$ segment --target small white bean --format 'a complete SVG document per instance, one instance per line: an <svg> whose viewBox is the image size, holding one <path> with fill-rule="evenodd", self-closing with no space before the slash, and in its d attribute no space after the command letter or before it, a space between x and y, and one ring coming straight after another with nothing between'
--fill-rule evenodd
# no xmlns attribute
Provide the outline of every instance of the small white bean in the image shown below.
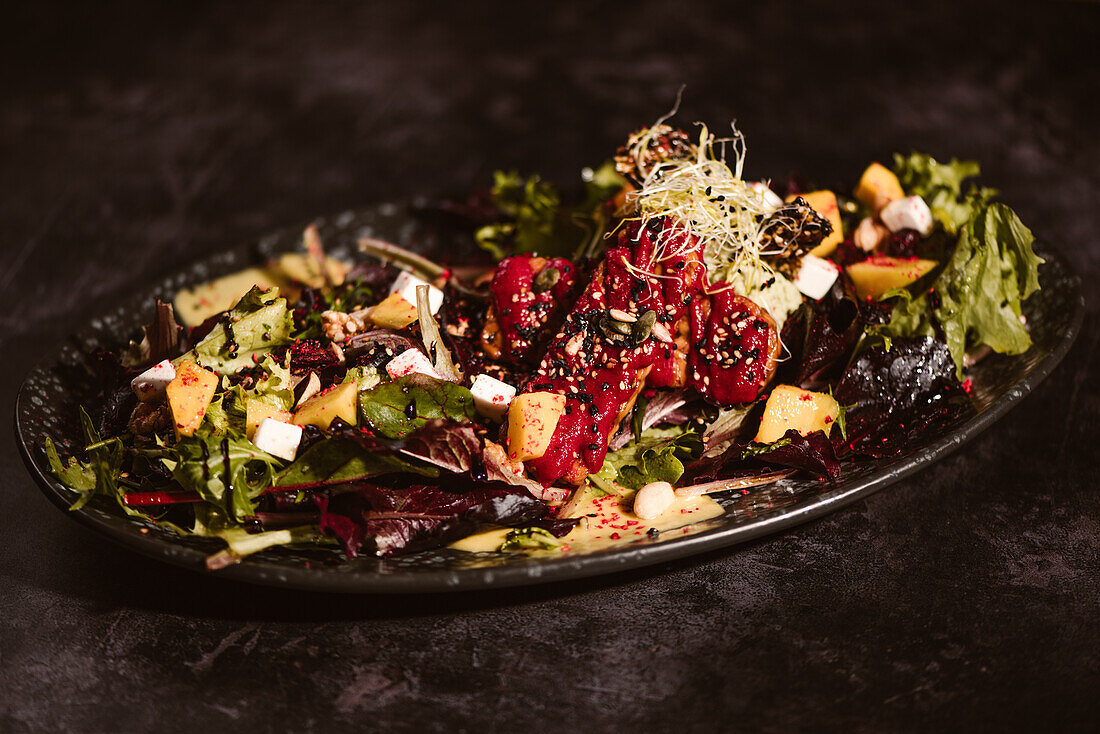
<svg viewBox="0 0 1100 734"><path fill-rule="evenodd" d="M660 517L676 500L675 492L671 484L667 482L662 481L650 483L642 487L637 493L634 500L634 514L642 519L651 520Z"/></svg>

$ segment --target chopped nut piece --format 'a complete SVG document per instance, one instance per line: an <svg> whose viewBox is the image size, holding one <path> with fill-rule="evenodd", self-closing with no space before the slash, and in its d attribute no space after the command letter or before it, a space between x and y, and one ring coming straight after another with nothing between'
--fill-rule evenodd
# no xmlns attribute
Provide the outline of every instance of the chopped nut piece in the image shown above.
<svg viewBox="0 0 1100 734"><path fill-rule="evenodd" d="M352 335L366 329L367 311L363 310L347 313L329 310L322 313L322 332L324 336L334 343L344 342Z"/></svg>

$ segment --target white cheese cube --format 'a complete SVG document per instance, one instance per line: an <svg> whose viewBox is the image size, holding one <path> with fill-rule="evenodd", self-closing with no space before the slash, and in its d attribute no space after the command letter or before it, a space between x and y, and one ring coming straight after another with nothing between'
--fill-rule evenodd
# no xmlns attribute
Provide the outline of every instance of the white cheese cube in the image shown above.
<svg viewBox="0 0 1100 734"><path fill-rule="evenodd" d="M271 418L265 418L257 428L252 440L253 444L260 450L288 461L294 461L303 433L303 427L284 422Z"/></svg>
<svg viewBox="0 0 1100 734"><path fill-rule="evenodd" d="M176 377L176 371L170 361L165 360L150 368L133 379L131 383L132 390L142 402L148 402L162 397L168 384Z"/></svg>
<svg viewBox="0 0 1100 734"><path fill-rule="evenodd" d="M762 182L750 182L748 185L758 196L769 214L782 207L784 203L782 199L770 189L768 185Z"/></svg>
<svg viewBox="0 0 1100 734"><path fill-rule="evenodd" d="M442 379L427 356L418 349L410 348L393 358L386 366L386 370L390 377L394 379L416 373L427 375L438 379Z"/></svg>
<svg viewBox="0 0 1100 734"><path fill-rule="evenodd" d="M488 375L481 374L476 376L472 384L471 389L475 407L479 414L496 421L502 421L516 393L516 388L509 385Z"/></svg>
<svg viewBox="0 0 1100 734"><path fill-rule="evenodd" d="M891 232L897 232L903 229L912 229L918 231L923 237L931 233L934 223L933 217L927 205L920 196L912 196L890 202L879 214L882 221Z"/></svg>
<svg viewBox="0 0 1100 734"><path fill-rule="evenodd" d="M431 314L436 315L441 307L444 299L444 292L427 282L406 271L401 271L391 288L390 293L397 293L408 302L413 305L417 305L417 287L421 285L428 286L428 298Z"/></svg>
<svg viewBox="0 0 1100 734"><path fill-rule="evenodd" d="M794 280L795 285L801 293L812 299L817 300L825 296L839 276L839 267L831 261L808 254L803 257L800 268Z"/></svg>

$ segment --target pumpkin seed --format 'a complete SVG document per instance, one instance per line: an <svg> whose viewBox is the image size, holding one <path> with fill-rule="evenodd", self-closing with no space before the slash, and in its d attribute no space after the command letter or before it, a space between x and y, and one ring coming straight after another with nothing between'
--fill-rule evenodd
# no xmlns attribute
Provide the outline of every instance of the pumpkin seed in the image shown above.
<svg viewBox="0 0 1100 734"><path fill-rule="evenodd" d="M561 273L557 268L551 267L546 267L533 278L532 288L535 293L542 293L547 291L554 287L560 281Z"/></svg>
<svg viewBox="0 0 1100 734"><path fill-rule="evenodd" d="M657 315L655 311L649 310L642 314L632 326L632 336L636 342L642 342L649 338L656 322Z"/></svg>

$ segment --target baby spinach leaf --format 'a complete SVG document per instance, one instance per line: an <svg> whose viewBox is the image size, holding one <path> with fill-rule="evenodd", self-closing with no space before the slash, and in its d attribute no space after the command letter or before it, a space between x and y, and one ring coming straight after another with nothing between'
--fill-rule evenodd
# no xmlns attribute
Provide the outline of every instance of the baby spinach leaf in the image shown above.
<svg viewBox="0 0 1100 734"><path fill-rule="evenodd" d="M361 424L368 427L378 435L391 439L403 438L432 420L443 419L461 423L474 419L476 414L470 390L464 386L440 380L421 374L412 374L377 386L359 394L359 415Z"/></svg>
<svg viewBox="0 0 1100 734"><path fill-rule="evenodd" d="M426 476L438 476L438 470L404 461L395 455L368 450L357 442L348 438L332 437L318 442L305 451L294 462L275 477L274 486L281 489L298 488L314 488L349 482L389 473L404 472L416 473Z"/></svg>

